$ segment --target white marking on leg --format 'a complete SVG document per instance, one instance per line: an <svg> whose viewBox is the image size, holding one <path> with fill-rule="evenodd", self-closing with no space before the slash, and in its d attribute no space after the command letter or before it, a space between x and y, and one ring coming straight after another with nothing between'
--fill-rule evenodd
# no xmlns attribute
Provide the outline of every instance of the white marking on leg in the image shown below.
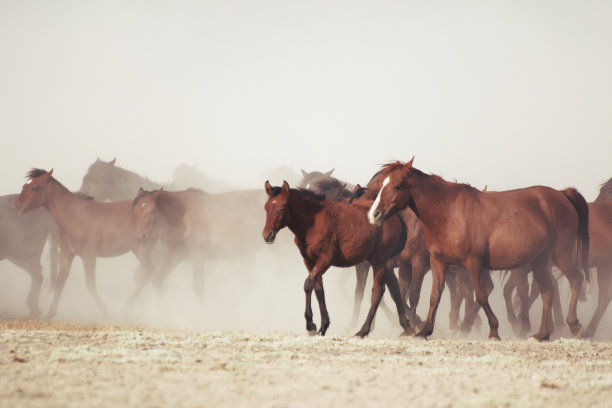
<svg viewBox="0 0 612 408"><path fill-rule="evenodd" d="M384 187L390 182L390 177L388 176L384 180L381 188L373 204L368 212L368 218L369 222L373 225L375 224L374 215L378 207Z"/></svg>

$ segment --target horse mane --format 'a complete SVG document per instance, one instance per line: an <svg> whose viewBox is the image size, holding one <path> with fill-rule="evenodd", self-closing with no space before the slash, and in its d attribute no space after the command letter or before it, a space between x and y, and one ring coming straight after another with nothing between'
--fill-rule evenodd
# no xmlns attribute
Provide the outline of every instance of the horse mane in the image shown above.
<svg viewBox="0 0 612 408"><path fill-rule="evenodd" d="M325 195L306 189L300 188L294 189L296 188L291 188L290 191L293 194L305 195L305 196L313 198L318 201L322 201L326 199ZM278 195L282 192L282 188L273 186L269 194L269 198L272 198Z"/></svg>
<svg viewBox="0 0 612 408"><path fill-rule="evenodd" d="M348 204L349 203L350 204L355 200L363 196L369 189L370 188L365 187L360 187L360 188L353 192L349 198Z"/></svg>
<svg viewBox="0 0 612 408"><path fill-rule="evenodd" d="M410 172L414 175L421 177L433 178L436 181L443 183L448 186L453 186L467 189L472 190L481 191L466 183L461 183L448 181L438 175L432 174L427 174L416 168L412 167ZM370 181L370 183L373 179L381 174L387 174L400 168L406 164L400 161L396 161L394 162L390 162L382 165L382 169L374 175Z"/></svg>
<svg viewBox="0 0 612 408"><path fill-rule="evenodd" d="M335 189L339 188L344 189L346 185L346 184L337 179L338 178L330 177L329 178L325 177L327 178L322 178L318 180L314 183L314 186L319 190L323 190L323 191Z"/></svg>
<svg viewBox="0 0 612 408"><path fill-rule="evenodd" d="M25 176L30 179L39 177L49 173L48 171L38 168L32 168ZM91 201L95 198L91 196L84 193L78 192L72 192L74 195L83 200ZM52 176L51 175L50 181L60 185L65 188L61 183Z"/></svg>
<svg viewBox="0 0 612 408"><path fill-rule="evenodd" d="M595 200L595 202L606 201L612 201L612 178L611 178L606 182L601 184L600 188L600 192Z"/></svg>
<svg viewBox="0 0 612 408"><path fill-rule="evenodd" d="M39 177L48 173L46 170L38 168L32 168L26 175L27 178L34 178ZM54 178L52 177L51 177L52 179Z"/></svg>

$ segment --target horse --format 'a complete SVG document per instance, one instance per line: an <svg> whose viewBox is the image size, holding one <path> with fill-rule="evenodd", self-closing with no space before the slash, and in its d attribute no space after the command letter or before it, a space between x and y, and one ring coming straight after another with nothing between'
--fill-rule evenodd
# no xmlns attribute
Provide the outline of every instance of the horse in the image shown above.
<svg viewBox="0 0 612 408"><path fill-rule="evenodd" d="M612 201L612 178L609 179L609 180L601 185L599 194L598 195L594 202L611 201Z"/></svg>
<svg viewBox="0 0 612 408"><path fill-rule="evenodd" d="M233 259L254 252L258 247L256 239L258 235L261 221L261 207L265 202L265 194L260 190L241 190L217 194L208 194L198 189L170 192L162 189L150 191L140 189L131 206L135 224L135 238L142 244L154 244L159 239L165 249L161 265L155 276L151 276L140 282L130 298L130 304L135 299L148 281L152 279L155 287L160 291L167 276L183 259L190 259L192 264L194 290L198 299L202 300L204 260L225 259Z"/></svg>
<svg viewBox="0 0 612 408"><path fill-rule="evenodd" d="M429 250L433 281L429 312L424 327L417 335L424 337L431 335L446 271L449 265L458 265L466 268L473 283L477 299L488 319L490 329L489 338L499 340L498 321L489 304L484 284L484 270L511 269L530 263L541 291L543 306L541 328L533 337L540 341L549 339L552 321L552 284L546 270L549 259L559 268L569 281L571 289L570 305L566 319L572 334L577 335L582 327L576 313L578 297L584 280L591 281L588 266L589 237L588 230L588 206L583 196L576 189L556 190L548 187L538 186L508 191L484 193L468 185L448 182L437 176L428 175L413 167L413 159L407 163L397 162L384 165L385 177L380 191L367 214L370 224L380 226L385 219L408 207L412 209L424 225L424 237ZM582 261L584 276L579 273L579 261Z"/></svg>
<svg viewBox="0 0 612 408"><path fill-rule="evenodd" d="M291 189L286 181L279 187L274 187L266 180L265 189L268 199L265 204L266 220L262 233L264 241L269 244L273 243L279 230L287 226L295 236L294 241L302 256L308 272L304 285L306 304L305 312L306 328L309 332L316 332L311 306L311 296L314 288L319 305L321 316L321 326L318 334L325 335L330 323L329 315L326 307L322 276L330 266L345 267L353 266L366 260L371 264L374 270L374 281L370 310L362 327L356 335L363 338L370 332L372 322L384 291L384 284L388 287L397 308L400 324L404 330L403 334L413 334L405 312L404 304L395 275L387 263L403 249L406 234L405 227L399 217L392 218L381 228L375 228L369 225L366 218L367 206L331 201L306 189Z"/></svg>
<svg viewBox="0 0 612 408"><path fill-rule="evenodd" d="M594 336L602 318L612 298L612 201L596 201L588 204L589 210L589 237L590 241L589 254L589 267L596 268L598 285L598 291L597 306L589 323L580 335L584 338L590 338ZM520 300L521 311L526 310L519 316L519 324L529 327L528 311L532 304L524 295ZM527 270L517 278L522 280L522 285L527 285ZM559 292L557 286L554 292L554 302L559 304ZM537 293L538 289L536 283L531 291Z"/></svg>
<svg viewBox="0 0 612 408"><path fill-rule="evenodd" d="M26 271L31 278L31 282L27 298L30 318L37 318L42 314L39 305L40 293L43 280L41 258L44 247L48 239L50 243L50 269L52 281L57 275L57 261L58 263L56 234L57 228L55 222L46 209L38 209L20 217L15 215L11 210L11 205L18 196L17 194L0 196L0 224L2 228L0 232L0 260L6 259Z"/></svg>
<svg viewBox="0 0 612 408"><path fill-rule="evenodd" d="M332 169L326 172L322 172L316 171L308 172L302 169L301 168L302 178L299 182L298 187L299 188L309 189L311 184L313 184L317 181L323 178L330 178L335 169L336 168L332 168Z"/></svg>
<svg viewBox="0 0 612 408"><path fill-rule="evenodd" d="M103 201L107 200L112 201L129 200L133 199L135 193L140 188L152 190L161 188L161 184L153 181L134 172L115 165L116 158L108 162L103 161L98 158L95 162L91 164L86 173L83 177L81 186L77 192L93 197L96 201Z"/></svg>
<svg viewBox="0 0 612 408"><path fill-rule="evenodd" d="M46 318L50 319L55 316L62 292L75 256L81 256L84 266L87 288L103 315L107 316L107 308L97 292L95 275L96 257L114 257L130 251L134 252L144 267L152 267L147 261L150 257L145 250L139 247L134 232L134 224L131 211L132 201L99 202L70 191L52 176L53 170L32 169L27 175L28 180L17 198L13 201L12 208L18 215L44 207L48 210L58 227L59 265L59 272L54 289L54 297Z"/></svg>
<svg viewBox="0 0 612 408"><path fill-rule="evenodd" d="M344 201L353 201L361 195L361 188L358 184L352 192L346 188L348 184L330 176L322 176L312 183L309 183L309 190L317 194L325 196L328 199L339 202ZM366 261L355 265L356 279L356 283L353 307L353 311L349 327L357 325L359 317L359 313L363 299L367 281L368 272L370 268L370 264ZM392 313L383 299L380 305L381 308L390 319L392 318Z"/></svg>
<svg viewBox="0 0 612 408"><path fill-rule="evenodd" d="M231 185L226 182L215 179L209 176L197 169L197 165L179 164L172 173L172 178L170 183L171 189L176 191L185 190L191 188L195 188L203 190L209 193L219 193L234 189ZM148 188L144 187L145 191Z"/></svg>

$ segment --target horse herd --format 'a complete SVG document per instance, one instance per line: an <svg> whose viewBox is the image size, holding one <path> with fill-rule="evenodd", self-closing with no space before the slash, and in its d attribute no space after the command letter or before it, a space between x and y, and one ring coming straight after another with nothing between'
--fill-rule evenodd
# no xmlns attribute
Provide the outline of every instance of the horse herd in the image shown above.
<svg viewBox="0 0 612 408"><path fill-rule="evenodd" d="M71 192L53 177L53 170L31 169L20 194L0 197L0 217L4 229L0 243L0 259L7 259L26 270L32 279L27 301L31 317L40 317L39 299L42 281L41 254L48 238L51 243L51 280L54 294L46 319L54 317L75 255L83 259L87 288L104 315L108 311L96 288L96 259L133 252L139 260L135 286L124 307L127 312L149 282L161 293L166 276L184 259L192 261L194 293L202 297L204 262L208 259L242 256L254 250L253 240L261 234L265 243L273 243L278 232L287 226L309 272L304 283L306 330L317 333L310 301L314 290L322 319L318 332L324 336L330 323L322 277L330 266L355 267L357 278L352 323L356 323L370 266L374 276L370 310L357 336L364 337L369 333L386 287L395 304L403 335L431 336L445 283L451 296L450 328L470 332L481 307L489 320L489 338L499 339L497 319L487 300L493 288L490 270L505 270L508 277L503 289L508 318L516 334L524 337L530 329L529 310L539 292L542 302L541 326L533 338L546 341L560 325L561 302L553 266L568 280L571 296L565 322L573 334L592 338L612 297L612 179L602 186L599 197L591 204L575 189L558 190L540 186L501 192L481 191L466 184L452 183L414 168L413 161L388 163L364 186L350 186L326 173L304 172L298 187L265 185L263 190L240 190L211 194L192 188L163 187L135 173L98 159L89 167L78 193ZM578 300L585 297L591 268L596 268L598 288L597 307L585 330L577 317ZM430 269L433 277L429 311L423 323L416 312L423 280ZM533 283L529 289L528 273L533 273ZM461 322L459 318L462 303L465 311Z"/></svg>

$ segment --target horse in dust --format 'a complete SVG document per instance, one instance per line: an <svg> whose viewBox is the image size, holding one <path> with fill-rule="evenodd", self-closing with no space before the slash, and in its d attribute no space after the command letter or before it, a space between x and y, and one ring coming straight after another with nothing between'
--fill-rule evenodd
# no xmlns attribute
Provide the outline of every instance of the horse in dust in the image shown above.
<svg viewBox="0 0 612 408"><path fill-rule="evenodd" d="M83 177L81 186L78 191L81 194L88 195L98 201L103 201L107 200L111 201L132 200L135 194L140 188L152 190L161 188L161 184L155 182L132 171L116 166L116 158L108 162L103 161L99 159L92 163Z"/></svg>
<svg viewBox="0 0 612 408"><path fill-rule="evenodd" d="M398 273L400 286L403 298L409 300L409 320L415 326L422 323L416 312L420 297L424 276L430 270L429 257L429 252L425 244L423 224L410 208L406 208L398 213L407 227L407 238L404 248L397 258ZM445 279L445 283L449 290L450 298L449 326L452 331L470 332L471 326L468 321L460 322L459 317L461 304L464 303L465 311L464 315L477 314L480 308L479 304L474 301L474 289L464 269L450 265ZM374 175L365 187L357 187L353 197L361 197L373 201L377 196L382 186L384 179L384 171L382 170ZM494 286L488 274L485 278L485 286L489 294Z"/></svg>
<svg viewBox="0 0 612 408"><path fill-rule="evenodd" d="M612 201L597 201L588 204L589 210L589 238L590 242L589 253L589 266L596 269L598 288L597 306L589 323L580 335L585 338L590 338L594 336L602 318L612 298ZM533 302L525 295L519 298L520 312L518 323L523 327L529 327L529 316L528 312ZM527 275L529 268L517 277L523 287L528 286ZM559 291L557 286L554 292L554 301L559 304ZM537 293L538 289L537 284L532 286L532 292Z"/></svg>
<svg viewBox="0 0 612 408"><path fill-rule="evenodd" d="M98 202L71 192L52 176L53 170L47 172L41 169L33 169L27 174L28 182L24 185L20 194L11 206L18 215L44 206L53 218L58 228L59 264L59 272L54 289L54 297L46 318L49 319L55 316L62 292L75 256L81 256L84 266L87 288L103 315L107 316L107 309L97 292L95 272L97 257L111 257L118 256L130 251L135 253L145 267L151 267L147 261L150 257L146 248L139 247L134 232L134 224L131 211L132 201Z"/></svg>
<svg viewBox="0 0 612 408"><path fill-rule="evenodd" d="M321 325L319 333L324 336L331 321L326 307L322 276L330 266L349 267L367 260L374 268L374 282L370 309L364 324L356 336L365 337L370 331L372 322L386 286L388 287L397 308L400 323L404 330L404 334L415 333L410 327L396 277L388 262L403 249L406 233L405 226L399 217L389 218L382 228L378 229L369 225L366 218L367 206L331 201L308 190L300 189L291 189L285 181L281 187L273 187L267 181L264 188L269 198L265 204L266 220L262 235L266 243L273 243L279 230L287 226L295 236L294 240L303 258L308 274L304 284L306 302L305 315L307 330L312 333L316 332L311 305L311 297L313 289L317 298L321 315Z"/></svg>
<svg viewBox="0 0 612 408"><path fill-rule="evenodd" d="M217 194L208 194L200 190L195 189L173 192L162 190L146 191L141 189L131 205L135 223L135 236L140 243L151 244L160 241L165 250L161 265L155 276L149 276L140 282L130 299L132 303L151 279L159 292L167 275L184 259L190 259L192 264L194 290L198 299L202 299L204 264L205 260L226 259L248 256L261 246L257 242L261 220L261 208L265 202L265 194L260 190L241 190Z"/></svg>
<svg viewBox="0 0 612 408"><path fill-rule="evenodd" d="M347 183L341 181L331 176L321 176L313 182L308 184L308 190L312 191L317 194L325 196L328 199L339 202L344 201L351 201L361 194L361 187L355 187L355 191L351 192L347 187ZM355 265L356 279L356 283L353 306L353 311L349 327L353 327L358 324L359 314L365 291L370 264L366 261ZM391 320L394 316L382 298L380 307Z"/></svg>
<svg viewBox="0 0 612 408"><path fill-rule="evenodd" d="M384 165L385 175L383 185L368 213L370 224L381 225L385 219L409 206L423 223L425 241L429 250L433 281L429 313L424 327L417 335L425 337L432 333L446 271L449 265L458 265L466 268L473 283L477 299L487 316L490 329L489 338L499 339L498 321L489 304L484 284L484 274L493 269L511 269L530 263L541 291L543 306L541 328L533 337L538 340L549 340L552 322L552 284L546 269L550 258L568 279L571 289L571 299L566 321L575 336L582 328L576 315L577 302L584 278L590 279L588 264L589 237L588 232L588 206L583 196L574 189L560 191L542 186L537 186L509 191L484 193L468 185L448 182L437 176L428 175L413 167L413 160L407 163L396 162ZM584 277L579 271L579 258L581 258ZM474 319L473 314L465 319Z"/></svg>
<svg viewBox="0 0 612 408"><path fill-rule="evenodd" d="M15 215L11 210L11 205L19 195L0 196L0 224L2 228L0 232L0 260L6 259L27 272L31 279L31 283L27 298L27 303L29 310L29 317L34 318L39 317L41 313L39 305L40 293L43 281L41 258L46 242L49 238L50 266L51 278L52 282L57 275L57 241L56 236L57 228L54 220L45 209L38 209L22 216Z"/></svg>
<svg viewBox="0 0 612 408"><path fill-rule="evenodd" d="M196 165L179 164L173 172L171 180L169 184L172 190L178 191L182 190L186 190L190 188L195 188L200 189L209 193L219 193L236 189L231 184L211 177L199 170ZM143 189L148 190L145 186Z"/></svg>

